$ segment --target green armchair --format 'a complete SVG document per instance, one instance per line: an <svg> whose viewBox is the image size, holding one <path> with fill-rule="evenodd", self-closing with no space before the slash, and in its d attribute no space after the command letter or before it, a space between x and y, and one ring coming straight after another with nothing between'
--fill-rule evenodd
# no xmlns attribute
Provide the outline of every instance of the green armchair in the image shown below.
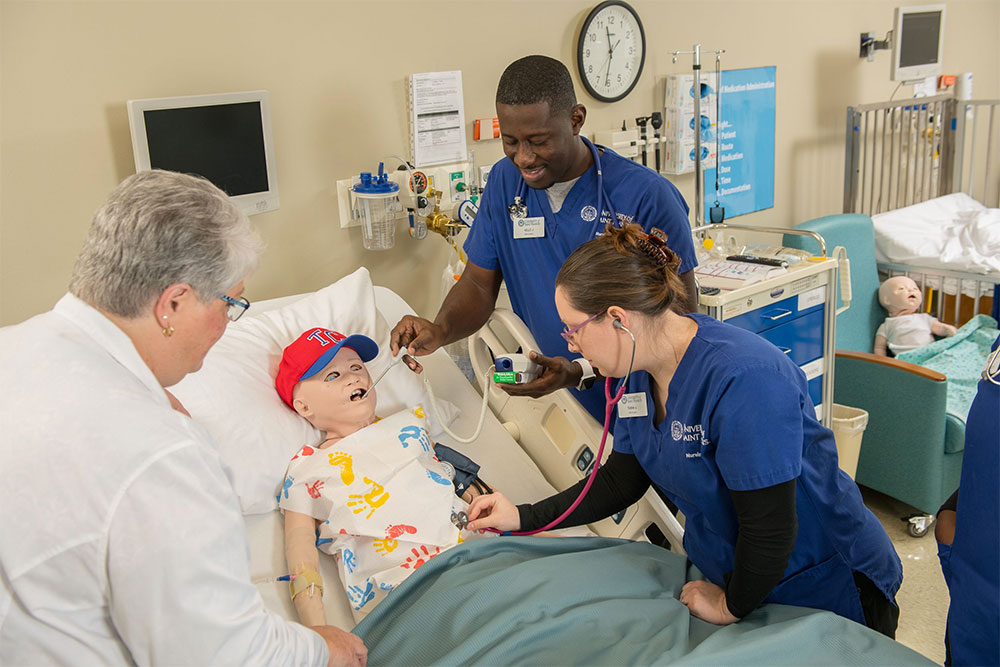
<svg viewBox="0 0 1000 667"><path fill-rule="evenodd" d="M834 381L834 402L868 411L869 421L863 437L856 477L857 482L904 502L928 514L933 514L958 486L964 445L964 423L946 413L946 377L940 373L909 363L872 353L875 331L886 316L877 299L879 280L876 266L873 224L869 216L856 214L838 214L799 223L795 228L815 231L825 238L829 253L835 246L844 246L850 261L852 296L851 307L837 317ZM818 251L813 240L797 235L785 235L786 246Z"/></svg>

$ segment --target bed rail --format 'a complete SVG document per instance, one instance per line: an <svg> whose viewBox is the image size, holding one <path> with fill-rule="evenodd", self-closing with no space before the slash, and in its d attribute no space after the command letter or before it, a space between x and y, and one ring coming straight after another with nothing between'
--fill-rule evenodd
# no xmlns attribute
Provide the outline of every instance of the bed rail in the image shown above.
<svg viewBox="0 0 1000 667"><path fill-rule="evenodd" d="M848 107L846 122L844 212L874 214L903 207L955 192L964 192L988 206L1000 207L1000 125L999 100L958 100L948 94Z"/></svg>

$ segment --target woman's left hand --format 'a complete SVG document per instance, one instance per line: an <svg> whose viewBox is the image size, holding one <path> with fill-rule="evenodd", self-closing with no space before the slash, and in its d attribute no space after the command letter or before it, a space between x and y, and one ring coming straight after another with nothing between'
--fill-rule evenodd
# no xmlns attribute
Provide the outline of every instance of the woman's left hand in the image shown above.
<svg viewBox="0 0 1000 667"><path fill-rule="evenodd" d="M725 590L707 581L692 581L684 584L679 598L680 602L687 606L691 614L698 618L717 625L728 625L741 620L731 614L726 603Z"/></svg>

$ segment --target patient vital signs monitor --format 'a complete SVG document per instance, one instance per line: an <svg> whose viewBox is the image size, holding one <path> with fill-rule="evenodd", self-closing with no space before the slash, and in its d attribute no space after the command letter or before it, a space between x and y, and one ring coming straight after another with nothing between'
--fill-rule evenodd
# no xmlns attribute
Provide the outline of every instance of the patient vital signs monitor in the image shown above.
<svg viewBox="0 0 1000 667"><path fill-rule="evenodd" d="M135 100L128 101L127 105L136 170L161 169L204 176L224 191L249 215L277 209L279 205L268 96L267 90L235 93Z"/></svg>
<svg viewBox="0 0 1000 667"><path fill-rule="evenodd" d="M945 8L944 4L902 7L896 7L892 41L892 62L891 81L917 81L927 77L940 75L942 68L942 60Z"/></svg>

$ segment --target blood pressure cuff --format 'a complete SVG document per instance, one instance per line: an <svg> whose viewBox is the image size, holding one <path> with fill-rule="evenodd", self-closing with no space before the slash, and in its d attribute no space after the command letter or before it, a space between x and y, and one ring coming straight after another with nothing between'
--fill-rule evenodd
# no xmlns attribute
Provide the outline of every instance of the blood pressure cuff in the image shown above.
<svg viewBox="0 0 1000 667"><path fill-rule="evenodd" d="M455 468L455 475L453 481L457 496L461 497L477 477L480 466L464 455L451 448L435 442L434 451L435 455L440 461L448 463Z"/></svg>

